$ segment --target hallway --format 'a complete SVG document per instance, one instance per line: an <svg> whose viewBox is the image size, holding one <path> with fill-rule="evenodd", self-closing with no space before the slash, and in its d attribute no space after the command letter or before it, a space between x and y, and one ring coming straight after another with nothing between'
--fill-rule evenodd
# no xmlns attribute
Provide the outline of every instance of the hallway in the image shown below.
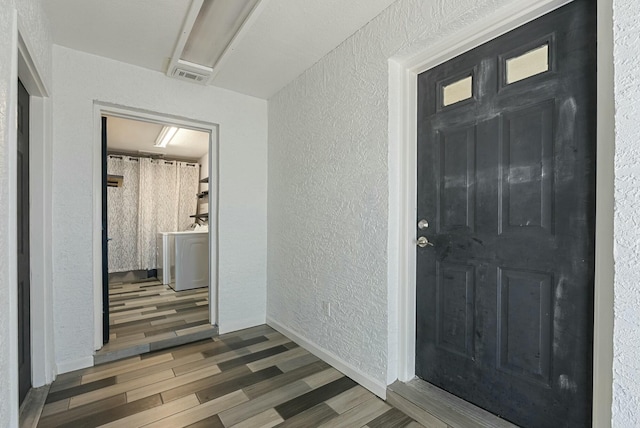
<svg viewBox="0 0 640 428"><path fill-rule="evenodd" d="M336 9L332 3L310 0L153 0L0 0L0 112L0 182L0 326L0 380L0 428L17 428L30 391L44 402L53 384L41 426L137 425L143 426L183 417L185 427L216 415L219 427L241 423L223 418L228 410L273 398L274 391L253 397L251 386L240 386L212 399L204 390L254 373L254 362L241 359L278 348L277 356L302 349L331 367L377 397L386 397L384 414L394 408L423 426L460 427L443 417L431 424L393 400L396 395L430 399L428 385L404 390L418 376L504 418L530 425L466 396L465 392L497 402L534 418L556 408L558 425L572 425L563 412L579 408L594 427L640 426L640 371L632 356L639 355L640 247L640 151L636 140L640 130L640 63L634 60L640 47L640 2L631 0L455 0L353 0ZM103 266L111 239L103 195L107 136L100 125L104 115L162 125L145 139L132 134L122 156L169 161L165 152L179 147L178 129L209 134L209 152L197 161L208 173L207 193L190 191L213 214L210 222L208 296L193 295L169 302L170 290L157 283L125 284L135 277L118 277L121 288L112 290L113 299L135 296L136 304L109 302ZM575 22L513 39L508 34L578 2L591 6L588 35L578 35ZM278 409L293 397L255 412L271 424L294 424L297 416L329 407L340 421L352 410L337 409L326 399L292 418ZM137 189L163 207L173 205L164 185L138 170ZM29 130L28 207L19 207L19 170L26 176L19 148L19 131ZM478 61L455 61L504 36L508 43ZM590 94L586 104L549 79L561 76ZM148 231L157 214L145 209L127 229ZM546 406L547 386L561 397L580 390L574 402ZM569 180L585 179L591 193L586 197L568 190ZM510 377L523 394L506 387L495 395L492 381ZM233 3L227 28L212 21L226 15L211 10ZM314 391L312 372L274 389L302 383ZM590 215L561 216L565 208L588 206ZM571 39L590 54L582 60L562 40ZM584 250L585 256L573 256L551 242L561 236L566 248ZM169 389L195 387L175 400L165 400ZM139 269L138 279L153 275L153 257ZM263 383L296 372L278 362L271 365L281 372ZM575 313L581 313L579 337L571 329ZM27 104L20 100L19 81L29 95ZM591 168L588 177L568 161ZM224 399L247 400L227 409ZM586 121L590 129L576 132L571 128ZM586 229L579 244L572 228ZM565 355L567 349L580 357L580 364ZM455 388L436 381L448 375ZM28 263L18 259L28 244ZM551 247L531 257L526 251ZM583 74L587 62L597 73ZM587 293L571 293L580 283ZM418 301L432 305L418 312ZM580 270L580 282L568 276ZM133 251L127 258L142 263ZM540 400L520 399L534 393ZM488 97L501 108L483 103Z"/></svg>

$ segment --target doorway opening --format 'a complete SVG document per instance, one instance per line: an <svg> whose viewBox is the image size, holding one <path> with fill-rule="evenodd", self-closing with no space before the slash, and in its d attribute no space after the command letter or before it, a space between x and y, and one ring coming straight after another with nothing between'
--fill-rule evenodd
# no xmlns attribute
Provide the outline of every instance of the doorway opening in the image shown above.
<svg viewBox="0 0 640 428"><path fill-rule="evenodd" d="M209 128L187 121L125 112L102 108L99 113L102 150L102 276L102 348L93 356L96 364L203 339L217 335L217 277L217 134L214 127Z"/></svg>

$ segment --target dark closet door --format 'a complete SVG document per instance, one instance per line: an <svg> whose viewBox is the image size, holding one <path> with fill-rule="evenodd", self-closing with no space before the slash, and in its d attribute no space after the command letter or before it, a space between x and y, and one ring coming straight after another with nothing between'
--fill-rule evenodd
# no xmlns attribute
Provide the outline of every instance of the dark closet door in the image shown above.
<svg viewBox="0 0 640 428"><path fill-rule="evenodd" d="M424 247L417 249L417 313L416 374L423 379L523 427L591 427L593 299L595 211L596 86L595 1L576 1L418 76L418 221L425 220L416 231Z"/></svg>
<svg viewBox="0 0 640 428"><path fill-rule="evenodd" d="M21 404L31 387L31 343L30 320L30 236L29 217L30 213L29 194L29 95L22 83L18 81L17 142L17 245L18 277L18 350L19 384L19 400Z"/></svg>
<svg viewBox="0 0 640 428"><path fill-rule="evenodd" d="M109 330L109 285L108 262L108 221L107 214L108 210L107 185L107 117L101 117L101 141L102 163L102 264L103 316L103 344L109 343L110 328Z"/></svg>

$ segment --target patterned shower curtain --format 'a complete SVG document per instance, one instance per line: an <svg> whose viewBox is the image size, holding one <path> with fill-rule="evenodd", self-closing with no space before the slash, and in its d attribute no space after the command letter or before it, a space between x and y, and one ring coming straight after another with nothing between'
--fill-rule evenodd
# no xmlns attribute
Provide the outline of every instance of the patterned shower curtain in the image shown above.
<svg viewBox="0 0 640 428"><path fill-rule="evenodd" d="M199 171L199 165L191 163L137 158L135 173L131 173L131 179L137 181L137 186L131 185L131 192L127 193L125 199L123 195L115 196L117 191L123 189L128 180L125 175L122 188L110 188L109 198L113 193L115 198L108 200L108 210L109 235L113 238L109 247L109 272L119 272L131 270L153 269L157 267L156 241L158 232L168 232L186 230L194 221L189 216L196 212ZM109 162L114 165L114 171L124 171L116 167L115 157L110 157ZM122 242L115 245L116 235ZM120 247L127 250L120 253ZM110 174L118 174L108 169Z"/></svg>
<svg viewBox="0 0 640 428"><path fill-rule="evenodd" d="M119 272L133 270L137 270L139 265L138 258L137 239L131 239L137 236L138 226L139 168L138 159L127 157L115 157L109 156L107 160L107 170L109 174L123 176L122 187L107 187L107 208L109 241L108 254L108 266L109 272Z"/></svg>

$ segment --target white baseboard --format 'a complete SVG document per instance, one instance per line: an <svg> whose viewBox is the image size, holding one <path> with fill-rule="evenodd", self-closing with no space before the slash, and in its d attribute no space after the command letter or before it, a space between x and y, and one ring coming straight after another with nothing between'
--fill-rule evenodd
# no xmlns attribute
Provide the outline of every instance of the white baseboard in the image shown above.
<svg viewBox="0 0 640 428"><path fill-rule="evenodd" d="M364 373L331 352L308 340L286 327L271 317L267 317L267 324L284 335L291 339L299 345L326 362L376 395L383 399L386 399L386 385L383 383L370 377L369 375Z"/></svg>
<svg viewBox="0 0 640 428"><path fill-rule="evenodd" d="M240 320L232 322L225 322L223 321L219 323L219 334L224 334L241 330L265 324L265 318L261 318Z"/></svg>
<svg viewBox="0 0 640 428"><path fill-rule="evenodd" d="M93 355L88 357L84 357L80 359L58 363L56 364L57 370L57 374L67 373L72 371L89 367L92 367L94 364Z"/></svg>

